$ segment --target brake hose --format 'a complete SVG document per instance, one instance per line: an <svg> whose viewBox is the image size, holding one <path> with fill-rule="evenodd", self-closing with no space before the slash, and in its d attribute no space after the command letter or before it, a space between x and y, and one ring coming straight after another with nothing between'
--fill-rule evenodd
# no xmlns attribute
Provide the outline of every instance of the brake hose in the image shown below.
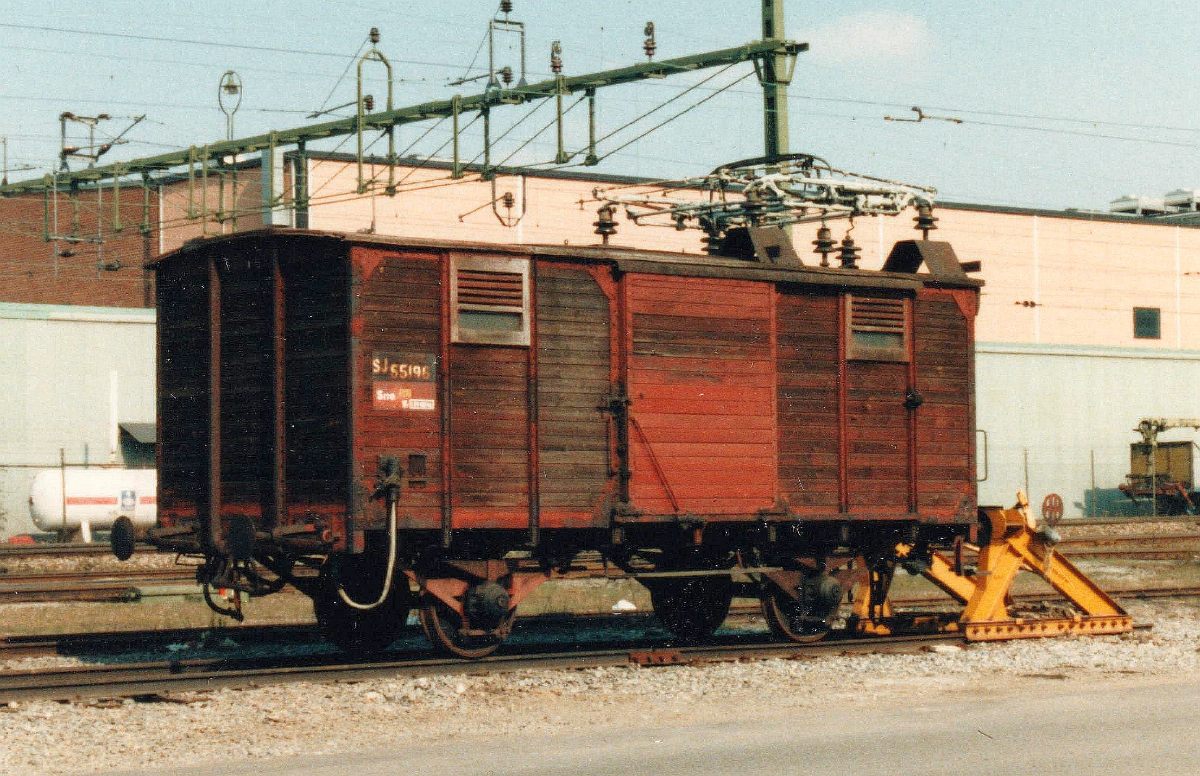
<svg viewBox="0 0 1200 776"><path fill-rule="evenodd" d="M347 606L360 611L368 611L380 607L387 599L392 590L397 550L396 497L389 493L388 506L388 559L381 592L377 600L368 604L361 603L353 600L345 590L340 580L336 580L336 589L339 597Z"/></svg>

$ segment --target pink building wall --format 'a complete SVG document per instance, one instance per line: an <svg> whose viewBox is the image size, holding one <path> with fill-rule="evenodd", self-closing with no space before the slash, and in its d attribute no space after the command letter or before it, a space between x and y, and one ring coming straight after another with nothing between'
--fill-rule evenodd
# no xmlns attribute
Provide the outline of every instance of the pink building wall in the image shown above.
<svg viewBox="0 0 1200 776"><path fill-rule="evenodd" d="M937 208L938 228L930 237L951 242L962 261L980 260L985 282L976 338L985 342L1200 350L1200 228L1136 220L956 205ZM609 181L579 178L499 175L493 185L472 172L455 181L444 167L397 166L394 177L400 191L392 198L383 192L387 168L367 165L364 177L375 182L374 195L356 196L357 166L343 159L309 158L310 229L516 244L596 245L593 223L597 218L593 190L620 185ZM879 267L896 240L915 238L911 210L897 217L859 219L852 233L862 252L862 266ZM700 231L631 224L618 212L618 230L610 244L634 248L701 253ZM231 226L186 218L186 182L163 194L163 251L205 232L212 234ZM259 228L264 220L254 210L261 197L256 169L241 173L239 229ZM1133 307L1159 308L1162 336L1155 340L1134 338ZM811 251L817 225L799 225L792 232L797 251L807 264L819 261ZM488 203L507 192L515 197L512 212L496 205L502 215L515 219L524 205L525 215L513 227L501 224ZM623 193L662 191L643 183L620 188ZM830 221L835 238L840 240L850 223ZM215 191L210 180L209 209L215 209ZM290 175L284 193L284 204L290 204Z"/></svg>

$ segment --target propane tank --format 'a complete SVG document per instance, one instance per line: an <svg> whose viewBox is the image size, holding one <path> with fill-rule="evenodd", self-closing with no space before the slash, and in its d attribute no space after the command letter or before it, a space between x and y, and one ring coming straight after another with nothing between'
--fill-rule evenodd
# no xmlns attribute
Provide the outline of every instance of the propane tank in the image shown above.
<svg viewBox="0 0 1200 776"><path fill-rule="evenodd" d="M136 528L147 528L155 525L157 517L156 487L157 483L156 471L152 469L47 469L37 473L31 485L29 501L32 521L39 530L78 535L86 542L90 542L92 529L108 530L119 517L128 517Z"/></svg>

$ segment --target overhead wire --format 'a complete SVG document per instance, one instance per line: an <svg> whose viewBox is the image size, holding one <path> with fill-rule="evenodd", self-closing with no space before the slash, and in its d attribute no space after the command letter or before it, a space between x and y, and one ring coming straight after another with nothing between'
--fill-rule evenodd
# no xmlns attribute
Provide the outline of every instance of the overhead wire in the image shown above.
<svg viewBox="0 0 1200 776"><path fill-rule="evenodd" d="M355 64L363 50L369 41L369 38L364 38L357 50L348 60L345 68L335 82L321 105L317 110L318 114L323 113L329 101L332 97L338 87L344 79L350 68Z"/></svg>
<svg viewBox="0 0 1200 776"><path fill-rule="evenodd" d="M194 45L225 49L242 50L270 53L344 59L345 54L323 51L231 43L219 41L180 38L130 33L121 33L49 26L0 22L0 28L44 32L51 32L118 39L168 43L180 45ZM396 59L392 62L408 64L433 66L456 69L459 65L451 63Z"/></svg>

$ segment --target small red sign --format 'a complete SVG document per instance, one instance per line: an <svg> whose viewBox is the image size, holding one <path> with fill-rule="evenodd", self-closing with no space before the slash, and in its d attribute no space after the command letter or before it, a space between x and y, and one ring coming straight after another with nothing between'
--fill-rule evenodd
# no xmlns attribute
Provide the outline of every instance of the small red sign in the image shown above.
<svg viewBox="0 0 1200 776"><path fill-rule="evenodd" d="M430 412L437 410L436 391L436 357L428 354L417 355L378 351L372 354L371 373L372 406L380 410Z"/></svg>
<svg viewBox="0 0 1200 776"><path fill-rule="evenodd" d="M1064 510L1064 504L1061 496L1055 493L1050 493L1044 499L1041 506L1042 516L1047 522L1054 524L1062 518Z"/></svg>

